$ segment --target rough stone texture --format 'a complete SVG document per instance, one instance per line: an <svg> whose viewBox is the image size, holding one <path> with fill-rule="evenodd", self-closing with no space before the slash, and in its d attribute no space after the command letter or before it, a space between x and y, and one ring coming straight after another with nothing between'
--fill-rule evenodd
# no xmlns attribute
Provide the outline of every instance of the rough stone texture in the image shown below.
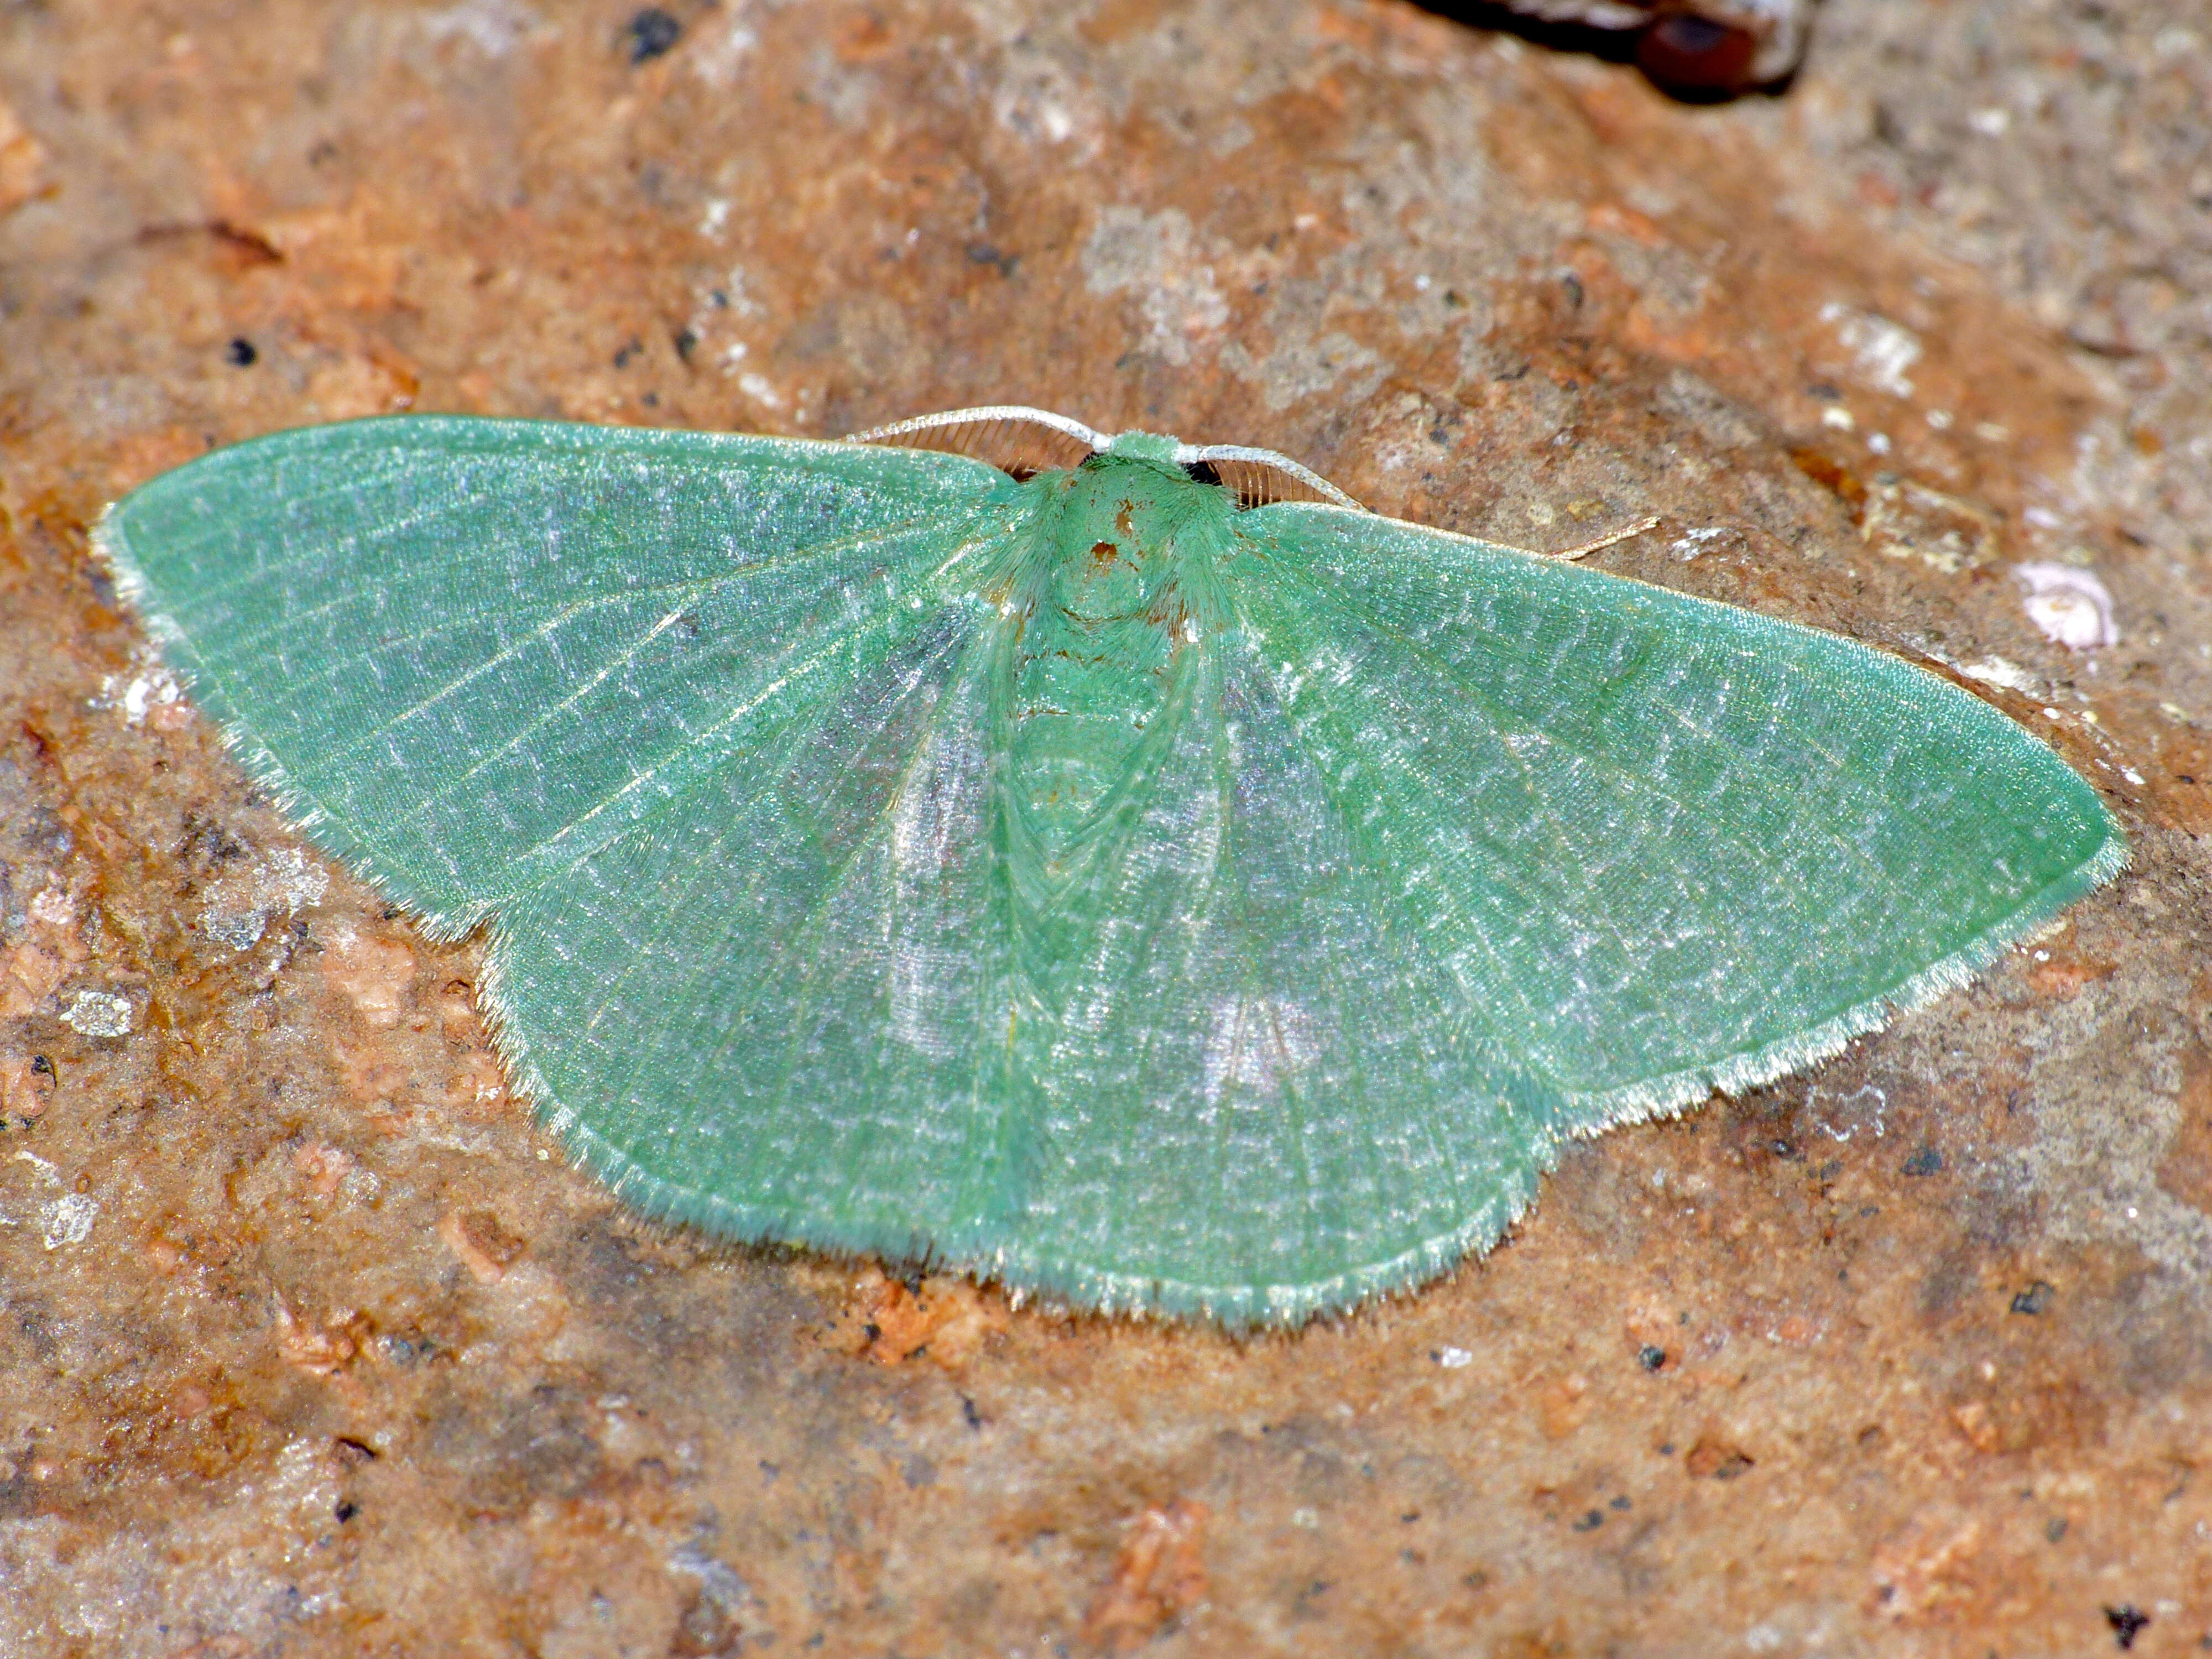
<svg viewBox="0 0 2212 1659"><path fill-rule="evenodd" d="M2212 6L1828 0L1808 65L1786 95L1700 109L1669 104L1631 70L1389 3L810 4L329 4L57 0L0 8L0 1652L11 1655L979 1653L2181 1653L2212 1626ZM85 526L116 492L211 443L279 426L410 406L828 434L926 409L1002 399L1287 450L1386 512L1548 547L1659 513L1659 531L1596 556L1607 567L1844 631L1941 667L2047 735L2124 815L2136 866L2035 950L1807 1079L1577 1148L1509 1244L1421 1294L1271 1340L1055 1316L963 1284L714 1244L638 1223L569 1170L505 1095L471 1001L477 954L433 945L288 834L162 675L86 554ZM2083 654L2045 640L2008 567L2028 558L2090 566L2114 595L2121 643Z"/></svg>

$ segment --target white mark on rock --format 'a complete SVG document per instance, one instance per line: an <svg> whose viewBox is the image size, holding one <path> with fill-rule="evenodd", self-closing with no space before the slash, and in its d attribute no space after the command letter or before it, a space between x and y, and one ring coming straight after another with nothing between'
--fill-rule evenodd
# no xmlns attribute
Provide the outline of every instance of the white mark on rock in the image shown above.
<svg viewBox="0 0 2212 1659"><path fill-rule="evenodd" d="M497 58L509 55L530 33L543 26L541 18L515 0L464 0L460 3L421 15L420 26L431 40L465 40L488 58Z"/></svg>
<svg viewBox="0 0 2212 1659"><path fill-rule="evenodd" d="M71 1193L40 1206L40 1221L45 1248L51 1250L83 1242L91 1231L100 1206L87 1194Z"/></svg>
<svg viewBox="0 0 2212 1659"><path fill-rule="evenodd" d="M1471 1364L1474 1357L1470 1351L1454 1346L1447 1346L1437 1350L1433 1356L1437 1364L1445 1370L1455 1370L1464 1368Z"/></svg>
<svg viewBox="0 0 2212 1659"><path fill-rule="evenodd" d="M1977 681L2024 693L2033 693L2037 690L2038 681L2025 670L2000 656L1992 655L1975 661L1956 665L1960 673Z"/></svg>
<svg viewBox="0 0 2212 1659"><path fill-rule="evenodd" d="M259 940L266 927L267 912L258 909L220 912L211 909L204 910L198 922L203 934L234 952L246 951Z"/></svg>
<svg viewBox="0 0 2212 1659"><path fill-rule="evenodd" d="M1915 390L1905 372L1923 354L1918 337L1905 327L1875 313L1857 311L1837 302L1829 302L1820 312L1820 319L1832 325L1844 348L1852 353L1859 375L1876 389L1899 398L1910 398Z"/></svg>
<svg viewBox="0 0 2212 1659"><path fill-rule="evenodd" d="M299 848L281 848L258 860L242 875L227 877L214 886L198 921L203 934L234 952L247 950L262 937L271 915L318 905L329 888L329 872L309 861Z"/></svg>
<svg viewBox="0 0 2212 1659"><path fill-rule="evenodd" d="M744 395L768 408L781 410L785 408L787 401L783 393L766 377L756 372L744 372L738 375L738 386Z"/></svg>
<svg viewBox="0 0 2212 1659"><path fill-rule="evenodd" d="M2079 651L2117 645L2119 641L2110 592L2093 573L2073 566L2051 562L2032 562L2015 566L2014 574L2029 590L2023 606L2030 618L2051 641Z"/></svg>
<svg viewBox="0 0 2212 1659"><path fill-rule="evenodd" d="M1730 533L1726 526L1712 526L1689 530L1670 544L1669 550L1679 559L1686 562L1694 560L1717 541Z"/></svg>
<svg viewBox="0 0 2212 1659"><path fill-rule="evenodd" d="M1087 157L1097 152L1102 120L1097 94L1091 88L1046 52L1027 45L1018 36L1007 43L1000 71L991 91L991 105L998 125L1025 144L1058 146L1076 139L1076 156Z"/></svg>
<svg viewBox="0 0 2212 1659"><path fill-rule="evenodd" d="M27 907L27 914L32 921L56 928L68 928L75 926L76 909L65 889L57 884L50 884L32 898Z"/></svg>
<svg viewBox="0 0 2212 1659"><path fill-rule="evenodd" d="M1837 1129L1824 1111L1815 1119L1817 1127L1838 1142L1848 1142L1863 1128L1870 1127L1875 1139L1884 1137L1887 1093L1878 1086L1868 1083L1850 1093L1837 1097L1835 1115L1856 1120L1849 1129ZM1815 1085L1808 1088L1806 1101L1808 1109L1816 1109L1821 1090ZM1864 1103L1871 1099L1871 1126L1864 1121L1869 1110Z"/></svg>
<svg viewBox="0 0 2212 1659"><path fill-rule="evenodd" d="M709 85L719 88L728 87L736 77L744 61L758 45L758 32L740 18L733 19L719 29L706 28L688 56L692 72Z"/></svg>
<svg viewBox="0 0 2212 1659"><path fill-rule="evenodd" d="M1279 334L1277 344L1266 358L1255 360L1239 341L1231 340L1221 349L1222 363L1241 378L1257 386L1269 410L1279 410L1308 398L1330 392L1348 402L1358 402L1382 381L1389 365L1378 353L1334 329L1309 338L1291 327Z"/></svg>
<svg viewBox="0 0 2212 1659"><path fill-rule="evenodd" d="M1103 209L1080 256L1089 292L1097 295L1132 290L1139 297L1147 327L1146 346L1171 364L1189 362L1193 343L1223 329L1230 314L1211 265L1199 263L1194 253L1191 221L1175 208L1149 216L1133 205L1109 205Z"/></svg>
<svg viewBox="0 0 2212 1659"><path fill-rule="evenodd" d="M184 695L182 685L167 668L156 665L125 681L120 675L103 676L101 695L94 700L95 707L120 708L126 725L134 728L143 726L151 710L167 708L180 702Z"/></svg>
<svg viewBox="0 0 2212 1659"><path fill-rule="evenodd" d="M754 1599L743 1578L730 1565L707 1553L695 1544L687 1543L672 1553L667 1560L670 1568L700 1580L703 1595L726 1615L733 1615Z"/></svg>

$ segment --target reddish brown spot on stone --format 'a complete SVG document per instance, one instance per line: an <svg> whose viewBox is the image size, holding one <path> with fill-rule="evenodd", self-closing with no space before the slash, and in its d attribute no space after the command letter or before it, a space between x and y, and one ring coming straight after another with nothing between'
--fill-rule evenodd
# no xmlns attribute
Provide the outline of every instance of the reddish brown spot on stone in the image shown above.
<svg viewBox="0 0 2212 1659"><path fill-rule="evenodd" d="M2117 964L2081 951L2076 938L2069 932L2038 948L2034 956L2047 956L2047 960L2033 961L2027 976L2039 995L2058 1000L2070 999L2088 984L2111 975Z"/></svg>
<svg viewBox="0 0 2212 1659"><path fill-rule="evenodd" d="M325 1142L315 1141L301 1146L294 1156L294 1164L309 1191L319 1196L328 1196L336 1192L356 1162L350 1153Z"/></svg>
<svg viewBox="0 0 2212 1659"><path fill-rule="evenodd" d="M277 1317L277 1349L285 1363L312 1376L329 1376L341 1370L356 1355L358 1346L343 1322L327 1325L300 1316L280 1306Z"/></svg>
<svg viewBox="0 0 2212 1659"><path fill-rule="evenodd" d="M45 1056L25 1054L0 1054L0 1119L13 1118L26 1122L44 1115L55 1092L56 1075L52 1062Z"/></svg>
<svg viewBox="0 0 2212 1659"><path fill-rule="evenodd" d="M1754 1466L1756 1460L1731 1439L1717 1431L1710 1431L1699 1437L1685 1457L1685 1469L1692 1478L1726 1480L1742 1475Z"/></svg>
<svg viewBox="0 0 2212 1659"><path fill-rule="evenodd" d="M2180 1057L2182 1079L2178 1098L2179 1124L2158 1168L2157 1182L2161 1188L2201 1212L2212 1214L2212 1053L2193 1044Z"/></svg>
<svg viewBox="0 0 2212 1659"><path fill-rule="evenodd" d="M477 1210L466 1213L451 1212L437 1225L438 1235L480 1283L493 1284L503 1277L507 1269L523 1253L527 1241L503 1228L495 1214L488 1210Z"/></svg>
<svg viewBox="0 0 2212 1659"><path fill-rule="evenodd" d="M1984 1393L1956 1404L1950 1412L1953 1425L1978 1452L1995 1455L2046 1449L2074 1449L2096 1443L2103 1434L2105 1413L2081 1382L2066 1375L2012 1376L2001 1368Z"/></svg>
<svg viewBox="0 0 2212 1659"><path fill-rule="evenodd" d="M323 969L330 983L350 1001L365 1024L374 1030L388 1030L399 1024L403 1004L409 1001L416 964L414 953L404 938L380 936L348 920L333 927L324 939Z"/></svg>
<svg viewBox="0 0 2212 1659"><path fill-rule="evenodd" d="M1822 451L1806 446L1790 450L1790 459L1803 475L1838 497L1852 512L1855 522L1863 512L1868 494L1866 485L1850 468Z"/></svg>
<svg viewBox="0 0 2212 1659"><path fill-rule="evenodd" d="M1130 1650L1150 1640L1204 1596L1206 1581L1201 1551L1203 1531L1211 1514L1206 1504L1178 1498L1164 1508L1148 1508L1137 1516L1115 1560L1112 1575L1091 1601L1082 1630L1086 1641L1117 1652Z"/></svg>
<svg viewBox="0 0 2212 1659"><path fill-rule="evenodd" d="M1001 1300L956 1275L917 1276L910 1279L894 1279L872 1266L854 1280L849 1304L832 1328L832 1345L888 1366L925 1355L949 1370L964 1365L993 1333L1004 1329L1008 1322Z"/></svg>
<svg viewBox="0 0 2212 1659"><path fill-rule="evenodd" d="M1539 1419L1541 1432L1547 1440L1560 1440L1574 1433L1589 1417L1593 1403L1589 1399L1590 1382L1587 1376L1577 1371L1548 1384L1539 1397Z"/></svg>

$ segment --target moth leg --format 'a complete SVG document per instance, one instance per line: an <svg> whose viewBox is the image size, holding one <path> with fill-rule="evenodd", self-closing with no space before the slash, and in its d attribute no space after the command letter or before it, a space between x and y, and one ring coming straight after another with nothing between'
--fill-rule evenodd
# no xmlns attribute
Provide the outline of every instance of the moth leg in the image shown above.
<svg viewBox="0 0 2212 1659"><path fill-rule="evenodd" d="M1540 556L1551 559L1565 562L1575 562L1610 546L1640 535L1657 526L1661 521L1659 515L1652 515L1591 542Z"/></svg>

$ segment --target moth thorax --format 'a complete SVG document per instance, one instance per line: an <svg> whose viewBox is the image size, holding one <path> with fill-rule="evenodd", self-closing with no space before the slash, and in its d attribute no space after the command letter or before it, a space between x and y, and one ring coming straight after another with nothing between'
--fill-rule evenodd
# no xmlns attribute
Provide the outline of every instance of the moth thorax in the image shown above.
<svg viewBox="0 0 2212 1659"><path fill-rule="evenodd" d="M1182 622L1176 593L1183 536L1192 525L1194 507L1203 517L1207 492L1174 469L1103 457L1067 476L1058 542L1060 557L1053 584L1053 603L1071 621L1079 625L1146 622L1173 630Z"/></svg>

